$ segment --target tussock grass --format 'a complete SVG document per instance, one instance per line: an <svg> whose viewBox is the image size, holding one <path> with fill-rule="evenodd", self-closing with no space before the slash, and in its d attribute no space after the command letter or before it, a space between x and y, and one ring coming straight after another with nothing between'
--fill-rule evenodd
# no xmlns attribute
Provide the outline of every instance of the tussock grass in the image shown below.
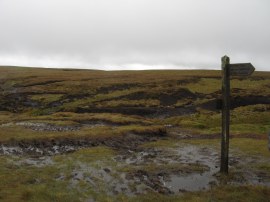
<svg viewBox="0 0 270 202"><path fill-rule="evenodd" d="M231 148L234 149L239 150L245 154L245 155L249 155L265 157L270 157L270 152L268 148L268 144L267 140L257 140L249 138L233 138L230 142Z"/></svg>
<svg viewBox="0 0 270 202"><path fill-rule="evenodd" d="M42 94L38 95L32 95L31 98L33 100L44 103L45 104L52 103L50 102L58 101L61 97L62 99L63 94Z"/></svg>
<svg viewBox="0 0 270 202"><path fill-rule="evenodd" d="M72 139L76 140L82 138L90 139L94 139L115 138L120 137L126 134L132 133L144 135L155 135L162 136L166 133L166 129L162 126L152 126L132 125L120 126L113 128L109 126L99 126L91 128L87 127L84 127L77 131L60 132L48 131L36 131L26 127L20 126L15 125L10 127L2 127L0 133L0 143L8 142L27 141L31 141L36 140L45 141L53 139L63 139L67 138L72 140Z"/></svg>

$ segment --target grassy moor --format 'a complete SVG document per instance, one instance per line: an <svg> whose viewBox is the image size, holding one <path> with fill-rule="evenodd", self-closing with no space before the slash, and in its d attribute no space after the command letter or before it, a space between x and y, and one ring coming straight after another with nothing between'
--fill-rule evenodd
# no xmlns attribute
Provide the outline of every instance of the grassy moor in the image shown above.
<svg viewBox="0 0 270 202"><path fill-rule="evenodd" d="M270 130L270 72L255 72L251 77L231 79L231 125L229 175L219 174L220 162L221 115L221 71L207 70L156 70L134 71L111 71L9 67L1 66L0 71L0 201L149 201L270 201L270 152L268 146L268 134Z"/></svg>

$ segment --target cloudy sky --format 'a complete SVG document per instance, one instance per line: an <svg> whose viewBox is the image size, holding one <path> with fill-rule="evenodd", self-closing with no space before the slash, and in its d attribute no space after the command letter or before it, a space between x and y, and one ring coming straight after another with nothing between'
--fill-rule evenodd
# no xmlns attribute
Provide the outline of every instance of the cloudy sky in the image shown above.
<svg viewBox="0 0 270 202"><path fill-rule="evenodd" d="M226 54L231 58L231 63L250 62L259 70L270 70L270 0L264 0L136 0L0 0L0 65L10 65L56 67L91 68L108 70L115 69L187 69L191 68L208 69L220 69L220 57Z"/></svg>

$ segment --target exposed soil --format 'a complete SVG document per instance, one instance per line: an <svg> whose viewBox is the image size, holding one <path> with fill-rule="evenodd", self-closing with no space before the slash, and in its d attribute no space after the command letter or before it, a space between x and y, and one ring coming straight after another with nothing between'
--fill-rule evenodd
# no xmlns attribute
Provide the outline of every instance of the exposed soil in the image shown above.
<svg viewBox="0 0 270 202"><path fill-rule="evenodd" d="M196 110L194 106L190 106L192 107L180 107L176 108L166 107L162 108L152 107L99 107L101 108L93 107L84 108L78 107L76 111L76 113L119 113L129 115L138 115L147 117L164 118L174 116L185 115L192 114L196 112Z"/></svg>
<svg viewBox="0 0 270 202"><path fill-rule="evenodd" d="M123 84L117 84L109 86L104 87L100 87L100 88L96 90L96 94L101 94L99 93L106 94L113 91L121 90L125 90L136 87L141 87L142 85L138 83L125 83Z"/></svg>
<svg viewBox="0 0 270 202"><path fill-rule="evenodd" d="M93 96L95 94L84 93L80 93L82 94L68 94L63 96L58 102L63 103L67 102L71 102L75 100L81 99Z"/></svg>
<svg viewBox="0 0 270 202"><path fill-rule="evenodd" d="M52 180L67 182L69 188L80 189L80 184L93 188L97 193L134 195L152 192L164 194L173 194L205 190L222 184L270 186L270 175L267 169L269 158L261 156L250 156L237 151L230 151L230 159L229 163L231 177L225 178L219 174L219 150L215 146L195 145L183 143L185 139L207 139L220 138L220 134L196 134L173 125L167 125L167 130L162 130L151 132L136 133L133 131L123 134L119 132L114 138L111 134L102 134L102 136L67 136L85 129L81 134L91 128L91 134L98 127L109 127L113 130L117 130L117 127L131 123L117 123L96 119L81 121L74 118L73 125L57 125L48 120L48 123L34 121L34 115L49 114L59 111L83 113L117 113L131 115L140 115L143 121L144 117L153 118L153 123L159 123L163 119L169 117L203 113L205 108L211 116L212 112L221 109L222 103L218 101L221 95L221 90L209 94L201 93L192 93L188 88L183 88L187 84L199 82L201 78L213 78L220 79L220 76L198 76L169 75L167 71L163 79L159 74L154 81L148 79L152 77L146 72L142 73L142 78L125 77L128 74L109 74L102 72L92 75L92 71L79 70L63 70L54 77L53 73L39 81L40 75L19 77L12 80L0 80L0 110L13 112L12 117L16 117L16 113L25 112L22 117L31 114L31 121L24 120L2 124L0 127L10 127L15 126L20 129L26 128L25 131L41 135L48 134L54 136L53 138L14 140L0 143L0 156L5 156L8 162L18 167L46 167L58 169L57 176L51 176ZM231 109L247 105L270 104L270 97L265 93L270 91L259 91L260 95L252 94L254 90L235 88L231 90ZM138 107L123 106L113 107L101 107L108 101L123 100L147 100L152 99L159 102L151 107L142 106ZM85 158L84 153L76 152L81 149L90 148L84 152L91 152L98 146L113 149L113 152L98 159L94 156ZM109 96L101 101L85 103L85 99L100 95L103 99L109 92L124 91L129 89L142 91L125 95L120 92L118 98ZM31 100L32 95L42 95L59 94L55 96L48 96L48 100L57 100L49 103L40 101ZM264 139L268 137L252 134L231 134L231 138L238 137ZM88 81L80 83L78 89L70 88L72 81ZM161 141L169 144L164 146L155 145L155 141L168 140L170 141ZM254 76L249 79L259 81L266 79L262 76ZM252 110L264 111L269 110L269 106L264 107ZM72 71L72 80L67 80L69 71ZM38 177L30 183L41 183ZM261 86L267 88L270 86L263 81ZM2 113L5 120L9 117L8 113ZM132 124L144 125L143 123L137 122ZM258 165L266 166L262 170ZM207 85L211 87L211 79ZM81 71L86 71L82 74L77 73ZM151 141L151 144L143 145ZM65 103L71 104L66 107ZM182 107L177 107L182 103ZM52 87L56 84L57 88ZM48 77L47 81L43 80Z"/></svg>
<svg viewBox="0 0 270 202"><path fill-rule="evenodd" d="M196 83L200 81L200 78L184 78L186 79L179 80L177 81L177 85L185 85L191 83Z"/></svg>
<svg viewBox="0 0 270 202"><path fill-rule="evenodd" d="M231 97L230 104L230 109L234 109L243 106L253 105L262 104L270 104L270 97L268 96L261 96L253 95L250 95L246 96L239 96ZM209 101L199 105L201 108L214 111L222 109L222 102L221 98L214 98Z"/></svg>
<svg viewBox="0 0 270 202"><path fill-rule="evenodd" d="M197 95L191 92L188 89L182 88L175 91L174 90L167 92L162 93L148 92L142 91L133 93L123 96L118 97L116 100L124 99L133 100L152 99L156 99L160 100L160 104L163 106L169 106L173 105L177 103L177 100L187 98L191 98L195 99L197 96Z"/></svg>
<svg viewBox="0 0 270 202"><path fill-rule="evenodd" d="M17 112L22 111L25 109L23 108L29 107L36 108L41 106L39 102L31 100L27 97L27 94L23 93L12 93L14 94L9 94L5 96L0 97L1 98L0 101L1 101L0 110L4 111Z"/></svg>
<svg viewBox="0 0 270 202"><path fill-rule="evenodd" d="M26 122L22 122L10 123L2 124L1 127L16 125L19 126L23 126L23 127L31 129L35 131L51 131L60 132L75 131L80 129L80 126L78 125L58 125L47 123L38 122L34 122L24 121Z"/></svg>
<svg viewBox="0 0 270 202"><path fill-rule="evenodd" d="M231 109L237 108L237 107L250 105L263 104L270 104L270 97L268 96L261 96L253 95L250 95L246 96L237 96L232 98L231 101Z"/></svg>
<svg viewBox="0 0 270 202"><path fill-rule="evenodd" d="M27 84L15 84L14 87L26 87L37 86L51 84L64 81L66 80L48 80L50 81L39 82Z"/></svg>
<svg viewBox="0 0 270 202"><path fill-rule="evenodd" d="M168 148L154 148L130 147L120 150L119 154L111 159L117 164L113 167L100 160L95 161L90 165L84 162L76 161L76 167L72 170L71 174L67 174L63 173L55 177L56 180L69 180L71 187L76 187L79 182L84 182L88 184L98 192L104 191L111 195L120 194L133 195L151 192L157 192L163 194L173 194L181 192L206 190L224 183L229 184L242 185L246 184L270 186L270 177L269 173L253 172L244 164L254 165L262 160L257 159L240 155L233 153L230 159L230 170L238 169L237 173L229 180L224 181L219 174L219 154L214 147L196 146L180 143L178 147ZM16 165L29 165L38 167L42 167L55 164L51 157L47 155L26 157L13 163ZM53 155L59 154L61 152L55 152ZM126 171L121 171L124 167ZM55 151L58 151L55 145Z"/></svg>
<svg viewBox="0 0 270 202"><path fill-rule="evenodd" d="M0 154L11 155L22 155L26 154L35 155L52 155L65 153L75 151L82 148L98 146L102 145L118 149L128 149L135 148L139 145L145 142L157 140L157 137L163 136L163 134L127 134L120 137L96 138L65 138L51 139L29 140L13 141L6 143L0 144Z"/></svg>
<svg viewBox="0 0 270 202"><path fill-rule="evenodd" d="M201 150L193 146L185 146L174 149L167 149L163 150L157 149L145 149L138 151L130 151L127 153L116 157L117 161L127 165L131 165L139 168L129 173L126 177L134 180L139 179L139 181L157 192L166 194L182 192L183 191L195 191L209 188L210 184L216 179L212 176L217 170L217 166L213 164L217 161L212 159L212 154L210 149L205 148ZM158 165L154 170L144 170L144 166L148 165ZM176 167L166 168L166 165L174 165ZM216 153L213 158L217 158Z"/></svg>
<svg viewBox="0 0 270 202"><path fill-rule="evenodd" d="M270 174L264 172L251 170L245 164L254 165L265 160L244 156L233 151L229 162L231 170L237 169L237 172L232 179L224 181L222 177L218 174L219 170L219 153L216 148L203 146L184 144L179 142L177 146L164 148L144 147L140 147L143 143L168 138L161 130L159 133L147 134L126 134L120 137L100 138L73 138L20 141L14 141L0 145L0 155L20 156L20 160L13 161L15 165L23 165L39 167L56 165L51 156L56 155L68 155L68 153L76 151L80 149L98 146L106 146L114 149L118 154L111 159L117 164L113 167L98 159L93 165L86 164L85 162L77 161L76 166L70 174L63 173L58 176L55 176L55 180L68 180L71 187L76 187L80 182L84 182L88 184L98 192L103 191L111 195L120 194L133 195L151 192L157 192L163 194L173 194L181 192L206 190L224 183L241 185L246 184L270 186ZM18 122L19 125L35 130L49 130L59 127L54 125L29 122ZM193 134L189 134L184 131L178 135L174 134L169 135L169 138L184 139L195 138ZM80 128L66 128L66 130L77 130ZM55 132L61 132L61 130L55 130ZM196 138L205 138L200 136Z"/></svg>
<svg viewBox="0 0 270 202"><path fill-rule="evenodd" d="M179 147L171 149L144 149L136 151L130 151L116 157L116 161L126 165L130 165L136 169L127 174L126 179L136 180L151 188L151 189L160 193L166 194L190 191L196 191L208 189L219 184L224 183L219 177L219 153L214 148L202 146L196 146L185 144L180 144ZM230 161L231 170L236 166L240 166L244 168L234 177L225 183L232 184L244 184L263 185L270 186L270 174L262 175L262 176L258 173L253 173L244 166L246 162L251 165L260 161L253 158L245 157L240 157L237 155L232 155ZM156 169L150 170L147 169L147 165L157 165ZM166 165L173 165L176 164L176 167L171 169L164 167ZM199 168L197 171L195 167ZM146 166L146 171L144 168Z"/></svg>
<svg viewBox="0 0 270 202"><path fill-rule="evenodd" d="M161 101L159 107L134 107L120 106L115 108L113 107L96 107L94 102L91 106L78 107L75 111L79 113L87 112L98 113L108 112L109 113L115 113L130 114L153 117L154 116L161 118L186 114L191 114L196 112L196 107L214 111L220 110L222 106L222 103L220 99L221 91L218 91L210 94L192 93L188 88L179 88L176 90L172 88L171 90L152 92L148 90L132 93L114 98L110 98L103 100L104 102L114 100L122 100L120 99L131 100L153 99ZM131 83L115 84L107 86L103 86L96 89L94 87L92 93L86 93L74 92L71 94L67 94L67 92L46 92L48 91L40 92L24 92L28 87L41 85L46 89L46 85L64 81L59 79L47 80L49 81L30 83L32 84L16 84L10 88L7 92L3 92L0 96L1 105L0 106L0 110L14 112L20 112L35 108L44 109L44 114L50 114L59 111L66 111L66 109L60 107L65 103L74 102L72 101L88 98L100 94L106 94L113 91L130 89L144 86L140 83ZM270 104L270 96L250 95L248 94L246 89L233 88L231 91L232 96L231 101L231 109L232 109L242 106L260 104ZM59 100L48 103L44 103L33 100L31 100L31 95L41 94L49 94L64 94ZM190 104L182 108L178 108L174 106L178 101L183 99L190 99ZM193 78L188 78L176 81L180 85L192 82L196 82L201 78L195 77ZM202 104L197 105L193 102L199 99L209 99L209 101ZM261 80L263 78L257 77L251 78ZM149 87L151 83L146 85Z"/></svg>

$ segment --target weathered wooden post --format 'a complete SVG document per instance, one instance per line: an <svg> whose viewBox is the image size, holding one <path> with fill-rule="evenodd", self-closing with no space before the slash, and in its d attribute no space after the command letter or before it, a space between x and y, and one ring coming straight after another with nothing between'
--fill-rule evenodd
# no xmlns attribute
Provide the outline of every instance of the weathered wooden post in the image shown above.
<svg viewBox="0 0 270 202"><path fill-rule="evenodd" d="M225 57L222 57L222 107L222 123L221 144L221 159L220 172L223 173L227 174L228 173L229 151L229 147L230 127L230 77L232 76L236 76L240 77L247 76L251 75L254 71L255 69L251 63L230 64L230 58L227 56L223 56Z"/></svg>
<svg viewBox="0 0 270 202"><path fill-rule="evenodd" d="M224 56L223 58L222 56L222 126L221 147L221 161L220 172L224 173L228 173L228 165L229 145L229 132L230 112L230 68L229 63L230 65L230 59L228 56Z"/></svg>
<svg viewBox="0 0 270 202"><path fill-rule="evenodd" d="M270 152L270 130L268 133L268 148Z"/></svg>

